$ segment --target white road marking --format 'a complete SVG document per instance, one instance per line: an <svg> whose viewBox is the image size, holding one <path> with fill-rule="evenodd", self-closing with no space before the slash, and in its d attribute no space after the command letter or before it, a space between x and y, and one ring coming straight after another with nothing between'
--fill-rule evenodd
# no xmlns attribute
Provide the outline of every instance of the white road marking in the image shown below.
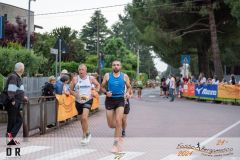
<svg viewBox="0 0 240 160"><path fill-rule="evenodd" d="M199 144L202 146L203 146L209 143L221 135L225 133L235 127L240 124L240 121L239 121L235 123L223 130L213 136L208 139L207 139ZM167 156L160 160L179 160L177 159L181 158L181 160L182 160L183 157L182 156L180 157L176 155L177 154L171 154ZM199 156L192 156L190 157L186 157L190 160L191 160Z"/></svg>
<svg viewBox="0 0 240 160"><path fill-rule="evenodd" d="M123 153L120 159L123 160L130 160L134 158L138 157L144 154L144 152L124 152L124 155ZM111 160L115 159L116 155L113 154L99 159L97 160Z"/></svg>
<svg viewBox="0 0 240 160"><path fill-rule="evenodd" d="M196 157L195 155L189 156L183 157L185 156L178 156L175 154L171 154L167 156L160 160L191 160Z"/></svg>
<svg viewBox="0 0 240 160"><path fill-rule="evenodd" d="M240 121L239 121L235 123L223 130L213 136L206 140L200 143L201 146L203 146L207 144L221 135L225 133L235 127L240 124Z"/></svg>
<svg viewBox="0 0 240 160"><path fill-rule="evenodd" d="M62 152L61 152L47 156L43 157L39 159L36 160L53 160L51 159L56 160L66 160L82 156L83 155L96 151L97 150L89 149L73 149L69 150L66 151Z"/></svg>
<svg viewBox="0 0 240 160"><path fill-rule="evenodd" d="M12 147L14 146L10 147L10 146L7 148L13 148L15 150L14 148L20 148L20 156L36 152L47 149L51 148L50 147L46 146L30 146L21 148L20 146L16 146ZM9 157L6 156L6 150L5 152L1 152L0 155L0 160L3 160ZM12 151L12 154L15 155L15 151ZM12 155L11 157L13 157Z"/></svg>
<svg viewBox="0 0 240 160"><path fill-rule="evenodd" d="M157 96L154 95L150 95L147 97L153 98Z"/></svg>

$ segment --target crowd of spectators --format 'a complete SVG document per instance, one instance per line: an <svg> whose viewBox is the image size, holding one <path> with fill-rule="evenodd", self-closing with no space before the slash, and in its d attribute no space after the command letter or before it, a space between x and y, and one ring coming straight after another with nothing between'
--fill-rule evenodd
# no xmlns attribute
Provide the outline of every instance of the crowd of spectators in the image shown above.
<svg viewBox="0 0 240 160"><path fill-rule="evenodd" d="M179 75L181 76L176 76L172 75L174 77L175 81L175 94L179 97L180 97L182 92L183 92L183 85L186 84L190 83L201 84L216 84L214 85L223 84L236 85L240 85L240 79L238 82L235 75L233 73L230 77L230 80L228 81L225 79L219 80L219 78L215 75L212 77L208 77L208 79L202 71L197 78L194 76L185 76ZM161 78L160 87L160 96L164 96L164 97L168 98L169 94L169 90L170 84L171 76L170 74L169 76Z"/></svg>

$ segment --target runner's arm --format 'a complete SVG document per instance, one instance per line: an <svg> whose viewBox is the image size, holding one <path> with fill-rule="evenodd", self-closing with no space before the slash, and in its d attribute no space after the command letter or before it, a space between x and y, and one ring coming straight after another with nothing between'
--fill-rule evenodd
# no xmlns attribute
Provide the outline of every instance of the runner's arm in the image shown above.
<svg viewBox="0 0 240 160"><path fill-rule="evenodd" d="M106 91L105 87L107 83L109 75L110 74L106 73L103 78L103 80L101 86L101 92L105 94L106 94L107 91Z"/></svg>
<svg viewBox="0 0 240 160"><path fill-rule="evenodd" d="M127 74L124 74L124 78L126 85L127 89L126 94L131 95L131 86L129 78Z"/></svg>
<svg viewBox="0 0 240 160"><path fill-rule="evenodd" d="M77 96L76 95L75 91L74 93L74 88L77 82L77 76L74 76L71 83L70 84L70 91L71 95Z"/></svg>
<svg viewBox="0 0 240 160"><path fill-rule="evenodd" d="M131 86L130 93L130 97L134 96L133 95L133 90Z"/></svg>
<svg viewBox="0 0 240 160"><path fill-rule="evenodd" d="M96 80L97 79L91 76L92 82L95 86L96 91L99 92L100 90L100 85L98 81Z"/></svg>

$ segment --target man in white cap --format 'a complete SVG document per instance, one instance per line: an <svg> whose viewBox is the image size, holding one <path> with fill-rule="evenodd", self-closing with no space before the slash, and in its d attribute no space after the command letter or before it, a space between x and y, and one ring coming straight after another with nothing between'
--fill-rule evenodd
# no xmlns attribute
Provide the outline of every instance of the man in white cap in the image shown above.
<svg viewBox="0 0 240 160"><path fill-rule="evenodd" d="M68 73L69 72L65 69L63 69L60 74L60 75L57 79L57 81L61 79L60 78L64 75L67 75Z"/></svg>

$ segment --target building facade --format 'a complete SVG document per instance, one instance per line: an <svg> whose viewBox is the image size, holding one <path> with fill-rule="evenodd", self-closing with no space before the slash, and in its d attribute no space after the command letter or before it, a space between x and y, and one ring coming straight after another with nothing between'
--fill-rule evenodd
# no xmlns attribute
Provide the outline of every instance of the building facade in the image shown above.
<svg viewBox="0 0 240 160"><path fill-rule="evenodd" d="M16 17L19 16L23 22L26 22L24 23L28 24L28 11L29 10L25 9L11 5L3 3L0 2L0 16L4 16L6 20L7 20L11 23L14 24L16 24ZM34 13L32 10L30 13L31 17L30 15L30 31L33 32L34 30ZM27 25L27 29L28 31L28 27Z"/></svg>

